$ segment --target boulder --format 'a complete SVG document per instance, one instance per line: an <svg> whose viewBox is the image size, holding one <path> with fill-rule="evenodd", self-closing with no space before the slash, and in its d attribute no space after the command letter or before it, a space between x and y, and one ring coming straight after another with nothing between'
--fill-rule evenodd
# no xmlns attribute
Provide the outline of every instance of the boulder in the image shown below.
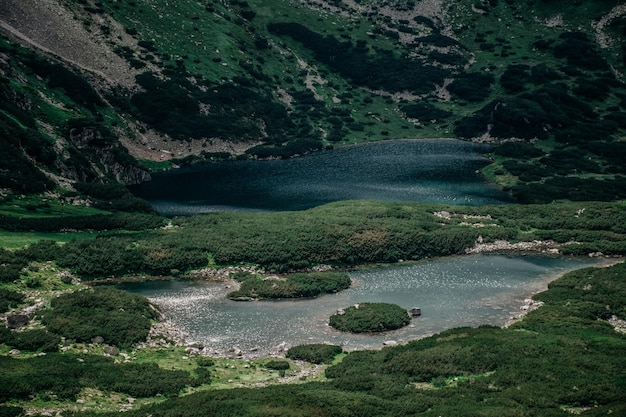
<svg viewBox="0 0 626 417"><path fill-rule="evenodd" d="M114 346L106 345L104 345L104 352L109 355L114 356L116 356L120 354L120 352L118 348Z"/></svg>
<svg viewBox="0 0 626 417"><path fill-rule="evenodd" d="M188 347L185 349L185 353L189 356L197 356L200 354L200 350L196 348L192 347Z"/></svg>
<svg viewBox="0 0 626 417"><path fill-rule="evenodd" d="M414 307L409 310L410 317L417 317L421 316L421 309L417 307Z"/></svg>
<svg viewBox="0 0 626 417"><path fill-rule="evenodd" d="M30 318L28 315L22 314L13 314L8 316L7 317L7 327L10 329L17 329L22 327L26 325L30 322Z"/></svg>
<svg viewBox="0 0 626 417"><path fill-rule="evenodd" d="M204 344L200 342L190 342L185 345L189 348L193 348L199 350L205 349L204 348Z"/></svg>
<svg viewBox="0 0 626 417"><path fill-rule="evenodd" d="M228 350L235 356L242 356L243 352L242 351L239 347L235 346Z"/></svg>

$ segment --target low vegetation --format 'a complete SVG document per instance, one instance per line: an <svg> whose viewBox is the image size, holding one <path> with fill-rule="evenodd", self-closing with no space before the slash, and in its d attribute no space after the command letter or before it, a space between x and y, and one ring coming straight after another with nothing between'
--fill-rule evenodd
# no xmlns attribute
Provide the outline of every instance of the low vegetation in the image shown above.
<svg viewBox="0 0 626 417"><path fill-rule="evenodd" d="M100 356L70 353L49 353L45 355L22 359L1 355L0 360L4 374L1 382L0 401L5 402L12 400L24 400L35 397L42 401L63 400L76 400L82 389L89 387L111 392L123 393L134 397L177 396L185 386L199 385L208 381L194 379L188 372L177 370L164 370L153 364L116 364L113 359Z"/></svg>
<svg viewBox="0 0 626 417"><path fill-rule="evenodd" d="M474 207L362 201L334 203L300 212L268 213L217 213L172 219L172 227L130 232L109 233L94 239L80 239L61 246L50 243L43 243L16 252L0 251L4 266L0 269L0 276L9 281L17 279L25 256L38 260L55 260L60 267L67 268L84 279L101 279L113 276L138 275L180 275L192 269L245 263L259 265L268 272L286 272L308 268L321 264L344 266L372 263L385 263L461 254L477 245L503 240L513 242L551 241L546 245L558 246L562 253L580 255L599 252L609 255L626 254L626 211L621 203L566 203L524 206L509 205ZM256 291L276 285L275 289L301 296L313 296L312 289L301 290L286 289L286 281L261 282L249 281ZM320 281L314 285L324 292L326 284Z"/></svg>

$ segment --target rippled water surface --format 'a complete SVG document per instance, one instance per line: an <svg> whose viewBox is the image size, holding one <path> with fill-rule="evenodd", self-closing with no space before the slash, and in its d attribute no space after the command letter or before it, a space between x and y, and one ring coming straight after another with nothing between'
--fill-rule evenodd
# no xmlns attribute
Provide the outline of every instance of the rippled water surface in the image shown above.
<svg viewBox="0 0 626 417"><path fill-rule="evenodd" d="M282 301L236 302L226 299L227 289L224 284L204 282L152 282L127 285L123 288L145 295L162 307L171 321L189 334L191 339L202 341L216 354L226 354L229 349L235 346L259 356L272 354L281 343L291 346L306 343L319 343L328 342L343 345L346 350L381 347L384 340L407 341L456 327L485 324L502 325L513 316L519 315L525 298L544 288L551 279L565 271L591 265L594 261L588 259L554 258L531 256L473 255L431 261L412 265L378 268L350 273L355 283L349 290L308 300ZM422 308L422 316L412 320L410 326L393 332L371 335L356 335L335 331L327 325L328 318L338 310L360 302L387 302L397 304L407 309L416 306Z"/></svg>
<svg viewBox="0 0 626 417"><path fill-rule="evenodd" d="M508 196L483 180L477 171L489 162L481 154L487 150L487 146L454 140L401 140L357 145L286 160L252 161L233 161L189 167L154 175L153 180L132 189L135 194L149 201L161 213L167 215L184 215L217 210L301 210L334 201L354 199L370 199L388 201L408 201L470 205L494 204L510 202Z"/></svg>

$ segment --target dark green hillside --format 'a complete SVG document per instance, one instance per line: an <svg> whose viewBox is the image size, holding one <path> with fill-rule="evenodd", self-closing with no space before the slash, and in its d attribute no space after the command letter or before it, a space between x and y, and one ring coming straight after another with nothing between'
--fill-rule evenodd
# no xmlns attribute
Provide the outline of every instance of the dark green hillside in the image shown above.
<svg viewBox="0 0 626 417"><path fill-rule="evenodd" d="M299 3L286 0L209 2L178 1L175 9L162 0L150 2L89 0L62 4L60 9L81 24L67 29L66 36L86 37L128 67L129 81L98 78L113 71L94 61L90 71L18 47L3 38L0 48L3 63L0 81L0 122L4 167L16 166L0 179L2 188L36 194L68 183L107 181L136 182L145 178L118 139L148 166L166 166L171 158L180 163L226 158L230 152L255 157L286 157L340 144L379 139L437 137L486 138L497 143L515 138L533 147L532 155L495 150L493 165L485 170L487 177L506 188L523 203L559 200L617 200L625 197L622 160L626 108L624 14L617 1L543 1L415 2ZM12 22L17 32L28 25ZM26 9L21 19L30 18Z"/></svg>

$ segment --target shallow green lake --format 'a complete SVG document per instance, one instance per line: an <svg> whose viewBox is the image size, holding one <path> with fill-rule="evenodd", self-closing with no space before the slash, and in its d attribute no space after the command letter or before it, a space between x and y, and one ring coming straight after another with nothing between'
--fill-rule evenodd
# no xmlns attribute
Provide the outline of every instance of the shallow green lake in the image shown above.
<svg viewBox="0 0 626 417"><path fill-rule="evenodd" d="M350 289L315 299L247 302L236 302L226 299L228 290L224 284L204 282L152 282L128 285L123 288L145 295L162 307L171 322L188 333L190 340L203 341L213 355L227 355L230 348L237 346L248 356L266 356L276 352L281 344L287 347L300 344L328 342L341 345L347 350L381 347L385 341L406 341L427 336L450 328L485 324L502 325L515 316L519 315L525 299L546 287L548 282L564 272L598 262L582 258L556 258L533 256L473 255L428 261L417 264L378 268L350 273L355 283ZM422 316L413 320L409 326L399 330L382 334L357 335L338 332L328 326L328 318L340 308L367 301L395 303L407 309L415 306L422 308Z"/></svg>

